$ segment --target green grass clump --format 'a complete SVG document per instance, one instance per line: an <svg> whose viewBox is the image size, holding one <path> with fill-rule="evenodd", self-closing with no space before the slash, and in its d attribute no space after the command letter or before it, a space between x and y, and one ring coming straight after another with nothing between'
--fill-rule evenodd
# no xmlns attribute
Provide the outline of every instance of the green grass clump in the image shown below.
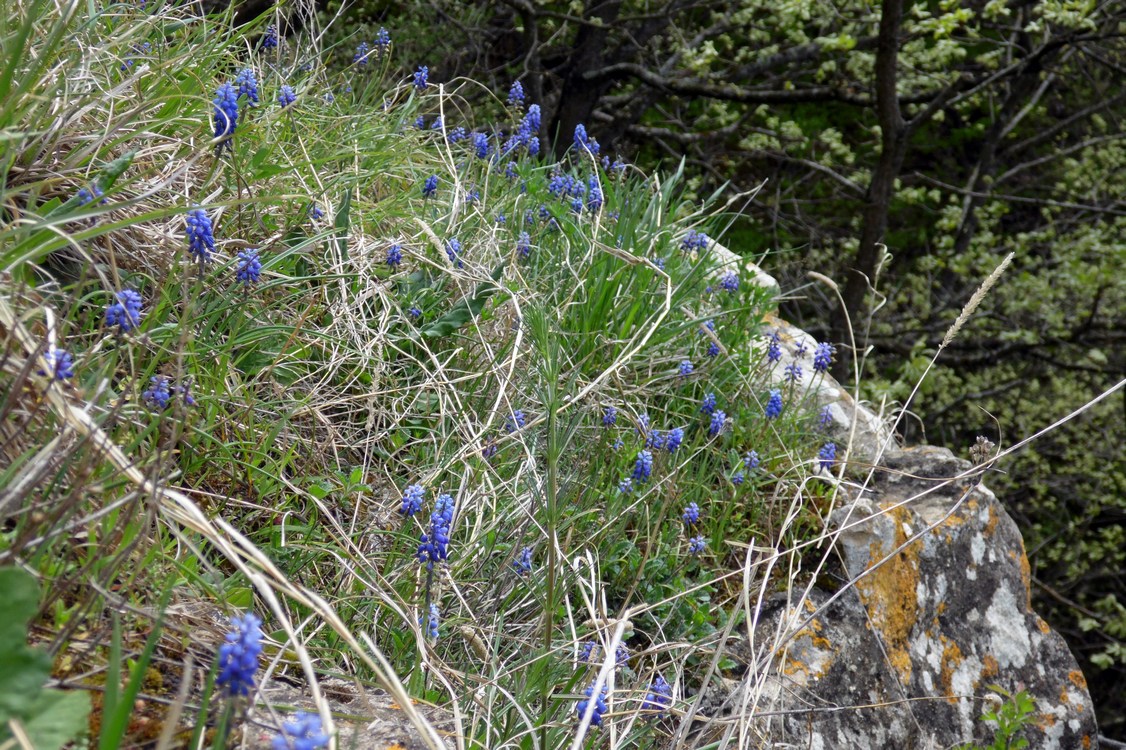
<svg viewBox="0 0 1126 750"><path fill-rule="evenodd" d="M173 615L194 601L262 615L276 673L345 674L436 703L457 702L467 744L561 747L575 738L576 702L602 668L617 743L670 732L675 725L640 709L654 677L674 685L673 716L682 715L688 694L731 665L714 657L756 593L744 579L748 545L785 549L820 532L817 502L832 486L812 481L822 438L800 387L782 388L782 416L765 416L771 385L763 319L773 305L768 292L744 279L735 292L721 287L711 249L683 245L688 228L716 228L715 206L688 206L679 197L681 174L652 178L575 149L559 164L504 144L526 113L510 109L510 123L477 122L460 97L469 80L419 86L388 49L361 65L330 73L313 27L275 47L261 45L267 17L245 27L173 6L53 4L28 0L1 30L4 152L0 203L2 484L0 564L20 563L48 584L41 631L62 666L77 636L104 630L107 610L152 614L162 590L174 591ZM446 558L426 567L416 557L437 497L446 492L455 504L441 531ZM253 72L259 101L242 92L235 120L213 102L221 85L245 80ZM117 676L124 635L116 630L84 657ZM209 219L214 248L190 253L187 212ZM107 321L105 311L128 289L141 295L141 315ZM216 639L184 625L186 647L212 660ZM409 485L424 488L420 513L400 512ZM473 137L450 142L455 127L486 136L487 155ZM581 660L584 643L598 643L593 667ZM700 410L710 393L727 420ZM684 439L674 452L666 444L674 427ZM785 586L785 572L754 586ZM262 269L246 270L253 250ZM682 520L693 503L700 520Z"/></svg>

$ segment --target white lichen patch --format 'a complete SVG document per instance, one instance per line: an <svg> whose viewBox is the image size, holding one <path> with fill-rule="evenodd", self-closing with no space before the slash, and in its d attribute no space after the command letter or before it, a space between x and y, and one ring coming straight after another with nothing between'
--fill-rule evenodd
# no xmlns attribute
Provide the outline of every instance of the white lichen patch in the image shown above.
<svg viewBox="0 0 1126 750"><path fill-rule="evenodd" d="M985 613L985 621L991 632L989 653L995 658L1001 669L1022 668L1027 661L1031 648L1031 644L1025 617L1012 591L1006 583L1002 583L997 589L992 603Z"/></svg>

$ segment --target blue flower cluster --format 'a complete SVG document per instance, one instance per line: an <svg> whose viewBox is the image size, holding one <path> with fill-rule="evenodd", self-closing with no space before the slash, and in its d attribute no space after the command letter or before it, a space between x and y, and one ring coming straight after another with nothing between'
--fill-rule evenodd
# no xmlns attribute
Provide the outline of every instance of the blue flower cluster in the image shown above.
<svg viewBox="0 0 1126 750"><path fill-rule="evenodd" d="M438 186L438 179L437 175L432 175L425 180L422 190L423 196L427 198L433 197L436 193Z"/></svg>
<svg viewBox="0 0 1126 750"><path fill-rule="evenodd" d="M778 362L781 358L782 354L780 344L780 335L776 330L768 339L767 356L769 362L774 363Z"/></svg>
<svg viewBox="0 0 1126 750"><path fill-rule="evenodd" d="M783 404L780 390L776 389L772 389L769 393L768 401L765 410L765 414L768 419L774 419L781 415L783 408Z"/></svg>
<svg viewBox="0 0 1126 750"><path fill-rule="evenodd" d="M280 733L272 739L271 746L272 750L316 750L327 746L329 738L323 731L321 720L318 715L298 711L291 720L284 722Z"/></svg>
<svg viewBox="0 0 1126 750"><path fill-rule="evenodd" d="M71 354L64 350L51 347L44 353L44 358L49 366L47 371L39 370L38 375L47 376L57 380L66 380L74 377L75 374L73 358Z"/></svg>
<svg viewBox="0 0 1126 750"><path fill-rule="evenodd" d="M436 603L431 603L429 607L429 611L427 619L427 631L430 638L435 639L439 638L439 632L440 616L438 607Z"/></svg>
<svg viewBox="0 0 1126 750"><path fill-rule="evenodd" d="M416 90L421 91L426 89L428 85L428 78L429 70L427 66L420 66L413 75L413 84Z"/></svg>
<svg viewBox="0 0 1126 750"><path fill-rule="evenodd" d="M522 576L530 574L533 566L533 553L531 547L524 547L517 559L512 563L518 576Z"/></svg>
<svg viewBox="0 0 1126 750"><path fill-rule="evenodd" d="M217 153L234 148L231 138L235 132L238 121L238 94L232 84L225 82L218 87L213 103L214 107L213 117L214 123L214 139L224 139L216 147Z"/></svg>
<svg viewBox="0 0 1126 750"><path fill-rule="evenodd" d="M699 535L689 540L689 555L697 556L706 550L706 540L703 535Z"/></svg>
<svg viewBox="0 0 1126 750"><path fill-rule="evenodd" d="M715 393L706 393L702 401L700 411L705 414L712 415L716 411L717 403Z"/></svg>
<svg viewBox="0 0 1126 750"><path fill-rule="evenodd" d="M737 292L739 288L740 280L737 273L729 270L722 275L720 279L720 286L727 291L731 293Z"/></svg>
<svg viewBox="0 0 1126 750"><path fill-rule="evenodd" d="M425 490L421 485L414 484L407 487L402 500L401 512L408 516L412 516L420 510L422 506Z"/></svg>
<svg viewBox="0 0 1126 750"><path fill-rule="evenodd" d="M246 96L249 102L254 105L259 103L259 93L257 80L253 70L248 67L242 69L237 75L235 79L235 84L237 87L237 94L240 96Z"/></svg>
<svg viewBox="0 0 1126 750"><path fill-rule="evenodd" d="M613 426L617 420L617 409L613 406L605 406L602 419L602 424L605 426Z"/></svg>
<svg viewBox="0 0 1126 750"><path fill-rule="evenodd" d="M491 146L488 134L481 132L476 132L473 136L473 144L476 155L479 159L487 159L491 151Z"/></svg>
<svg viewBox="0 0 1126 750"><path fill-rule="evenodd" d="M243 283L246 288L256 283L260 280L262 266L257 249L250 248L238 253L236 264L236 280Z"/></svg>
<svg viewBox="0 0 1126 750"><path fill-rule="evenodd" d="M676 427L669 430L665 443L666 450L671 454L675 454L683 442L684 434L683 428Z"/></svg>
<svg viewBox="0 0 1126 750"><path fill-rule="evenodd" d="M449 261L458 268L463 268L464 264L461 258L462 245L456 238L452 238L446 241L446 251Z"/></svg>
<svg viewBox="0 0 1126 750"><path fill-rule="evenodd" d="M278 104L284 108L293 104L296 100L296 95L292 87L288 85L281 85L278 97Z"/></svg>
<svg viewBox="0 0 1126 750"><path fill-rule="evenodd" d="M649 712L655 712L662 716L671 705L672 697L672 686L659 674L651 685L650 689L642 703L641 710Z"/></svg>
<svg viewBox="0 0 1126 750"><path fill-rule="evenodd" d="M503 147L503 154L508 155L520 148L524 148L530 156L537 156L540 151L539 133L542 122L541 110L539 104L531 104L515 130Z"/></svg>
<svg viewBox="0 0 1126 750"><path fill-rule="evenodd" d="M589 138L585 126L581 123L576 125L574 132L574 147L579 152L588 152L593 156L597 156L600 151L600 146L595 138Z"/></svg>
<svg viewBox="0 0 1126 750"><path fill-rule="evenodd" d="M420 562L426 563L428 570L433 570L434 563L447 560L450 531L454 510L454 499L448 494L441 494L436 500L428 531L423 533L421 537L417 555Z"/></svg>
<svg viewBox="0 0 1126 750"><path fill-rule="evenodd" d="M373 43L381 56L387 52L391 44L390 34L385 28L381 27L378 31L376 35Z"/></svg>
<svg viewBox="0 0 1126 750"><path fill-rule="evenodd" d="M389 267L394 268L402 263L402 249L400 245L396 244L392 244L387 250L386 257L386 263Z"/></svg>
<svg viewBox="0 0 1126 750"><path fill-rule="evenodd" d="M691 502L685 509L682 514L682 520L687 525L694 525L699 521L700 515L700 508L696 502Z"/></svg>
<svg viewBox="0 0 1126 750"><path fill-rule="evenodd" d="M142 298L135 290L125 289L115 295L116 301L107 307L105 314L105 320L108 327L118 326L120 333L126 333L139 326L142 315Z"/></svg>
<svg viewBox="0 0 1126 750"><path fill-rule="evenodd" d="M679 364L678 371L679 376L683 378L689 376L694 370L694 366L692 362L686 359Z"/></svg>
<svg viewBox="0 0 1126 750"><path fill-rule="evenodd" d="M81 188L78 192L76 196L80 206L88 205L98 199L102 199L101 204L107 203L103 196L104 194L97 182L93 182L87 187Z"/></svg>
<svg viewBox="0 0 1126 750"><path fill-rule="evenodd" d="M512 414L506 419L505 427L505 431L510 434L523 428L526 424L526 415L520 410L514 410Z"/></svg>
<svg viewBox="0 0 1126 750"><path fill-rule="evenodd" d="M201 208L196 208L189 211L185 220L185 231L189 252L198 263L205 264L211 260L211 255L215 249L215 245L212 222L206 211Z"/></svg>
<svg viewBox="0 0 1126 750"><path fill-rule="evenodd" d="M527 259L530 257L532 248L530 234L523 230L519 235L517 242L517 253L520 259Z"/></svg>
<svg viewBox="0 0 1126 750"><path fill-rule="evenodd" d="M834 442L828 442L822 446L818 454L819 468L826 471L830 470L836 461L837 447Z"/></svg>
<svg viewBox="0 0 1126 750"><path fill-rule="evenodd" d="M641 450L635 461L632 477L640 484L647 483L651 476L653 464L653 457L651 452L647 450Z"/></svg>
<svg viewBox="0 0 1126 750"><path fill-rule="evenodd" d="M594 697L594 685L585 689L584 694L587 698L580 701L577 706L578 720L581 721L585 715L593 697L594 705L591 713L590 726L602 726L602 715L608 711L608 707L605 699L606 695L606 688L604 685L598 695Z"/></svg>
<svg viewBox="0 0 1126 750"><path fill-rule="evenodd" d="M167 376L159 375L155 375L150 378L150 384L142 393L142 400L152 409L159 411L166 409L170 405L171 399L171 385L170 380Z"/></svg>
<svg viewBox="0 0 1126 750"><path fill-rule="evenodd" d="M784 379L790 382L800 382L803 374L801 365L795 362L793 362L786 365L784 369Z"/></svg>
<svg viewBox="0 0 1126 750"><path fill-rule="evenodd" d="M747 471L752 471L756 469L760 466L760 458L757 451L751 450L743 457L744 466Z"/></svg>
<svg viewBox="0 0 1126 750"><path fill-rule="evenodd" d="M270 23L267 27L260 43L261 49L270 49L278 47L279 43L278 31L276 25Z"/></svg>
<svg viewBox="0 0 1126 750"><path fill-rule="evenodd" d="M681 245L682 252L690 253L694 251L702 251L707 249L709 238L705 233L694 230L690 230L682 240Z"/></svg>
<svg viewBox="0 0 1126 750"><path fill-rule="evenodd" d="M709 437L715 437L721 434L724 429L727 417L724 411L721 410L717 410L711 415L711 419L709 427Z"/></svg>
<svg viewBox="0 0 1126 750"><path fill-rule="evenodd" d="M523 86L519 80L515 80L510 87L507 98L507 102L510 106L517 107L522 107L525 99L525 94Z"/></svg>
<svg viewBox="0 0 1126 750"><path fill-rule="evenodd" d="M822 342L817 344L814 354L813 361L813 368L816 373L824 372L828 370L833 360L836 351L835 346L829 343Z"/></svg>
<svg viewBox="0 0 1126 750"><path fill-rule="evenodd" d="M225 642L219 649L219 672L215 682L231 696L246 696L254 686L254 677L262 650L261 639L262 635L260 627L262 622L254 613L248 613L243 616L232 618L232 630L226 636Z"/></svg>

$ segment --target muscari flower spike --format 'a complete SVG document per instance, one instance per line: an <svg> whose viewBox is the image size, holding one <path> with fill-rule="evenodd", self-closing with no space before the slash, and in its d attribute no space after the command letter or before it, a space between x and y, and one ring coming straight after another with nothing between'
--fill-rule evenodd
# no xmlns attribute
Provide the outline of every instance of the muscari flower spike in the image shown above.
<svg viewBox="0 0 1126 750"><path fill-rule="evenodd" d="M694 525L699 521L700 515L700 510L698 504L692 501L685 509L682 514L682 520L687 525Z"/></svg>
<svg viewBox="0 0 1126 750"><path fill-rule="evenodd" d="M381 27L378 31L373 42L374 45L382 56L390 46L391 42L390 34L385 28Z"/></svg>
<svg viewBox="0 0 1126 750"><path fill-rule="evenodd" d="M105 317L107 326L117 326L120 333L126 333L138 327L142 316L141 310L142 304L141 296L135 290L125 289L115 295L116 301L106 308Z"/></svg>
<svg viewBox="0 0 1126 750"><path fill-rule="evenodd" d="M44 357L48 365L48 371L40 370L37 373L42 376L49 376L53 379L58 380L64 380L73 378L75 374L73 358L69 352L52 346L45 352Z"/></svg>
<svg viewBox="0 0 1126 750"><path fill-rule="evenodd" d="M662 676L658 675L652 683L648 692L641 706L641 710L649 712L655 712L660 715L664 715L671 704L672 696L672 687Z"/></svg>
<svg viewBox="0 0 1126 750"><path fill-rule="evenodd" d="M706 356L713 358L717 356L720 352L720 347L715 341L711 341L706 351Z"/></svg>
<svg viewBox="0 0 1126 750"><path fill-rule="evenodd" d="M426 490L420 485L414 484L407 487L402 500L401 512L410 517L421 509L424 496Z"/></svg>
<svg viewBox="0 0 1126 750"><path fill-rule="evenodd" d="M367 42L360 42L353 57L353 63L362 66L367 64L370 53L370 48Z"/></svg>
<svg viewBox="0 0 1126 750"><path fill-rule="evenodd" d="M709 428L709 437L715 437L722 433L726 420L726 414L721 410L717 410L712 416Z"/></svg>
<svg viewBox="0 0 1126 750"><path fill-rule="evenodd" d="M526 423L526 418L524 413L520 410L515 410L506 420L505 427L505 431L510 434L523 428Z"/></svg>
<svg viewBox="0 0 1126 750"><path fill-rule="evenodd" d="M738 274L733 271L729 270L722 275L720 279L720 286L728 292L733 293L738 291L740 282Z"/></svg>
<svg viewBox="0 0 1126 750"><path fill-rule="evenodd" d="M320 717L315 714L303 712L297 712L292 719L284 722L280 733L272 739L271 750L316 750L327 746L329 739L323 730Z"/></svg>
<svg viewBox="0 0 1126 750"><path fill-rule="evenodd" d="M98 199L102 199L101 203L105 205L106 201L103 197L104 193L96 181L90 184L90 185L79 190L76 196L80 206L88 205Z"/></svg>
<svg viewBox="0 0 1126 750"><path fill-rule="evenodd" d="M757 451L752 450L745 454L743 461L744 463L744 468L748 471L752 471L758 468L760 464L760 458Z"/></svg>
<svg viewBox="0 0 1126 750"><path fill-rule="evenodd" d="M784 379L790 382L799 382L802 378L802 369L800 364L796 363L790 363L785 366L784 371Z"/></svg>
<svg viewBox="0 0 1126 750"><path fill-rule="evenodd" d="M157 411L161 411L165 409L169 406L171 399L171 389L170 380L167 376L159 375L153 375L150 380L150 384L142 393L142 399L148 407Z"/></svg>
<svg viewBox="0 0 1126 750"><path fill-rule="evenodd" d="M831 405L826 405L821 410L819 414L818 422L820 429L827 430L833 424L834 420Z"/></svg>
<svg viewBox="0 0 1126 750"><path fill-rule="evenodd" d="M619 481L617 489L622 494L630 494L633 489L633 479L629 477L625 477Z"/></svg>
<svg viewBox="0 0 1126 750"><path fill-rule="evenodd" d="M666 435L659 430L651 430L646 437L646 447L659 450L665 447Z"/></svg>
<svg viewBox="0 0 1126 750"><path fill-rule="evenodd" d="M671 454L675 454L683 441L684 433L683 428L676 427L669 430L665 443L666 450Z"/></svg>
<svg viewBox="0 0 1126 750"><path fill-rule="evenodd" d="M765 408L765 414L768 419L774 419L781 415L783 408L783 404L780 390L776 389L772 389L769 394L768 402Z"/></svg>
<svg viewBox="0 0 1126 750"><path fill-rule="evenodd" d="M520 233L517 243L517 250L518 256L522 259L526 259L530 257L532 247L530 234L525 231Z"/></svg>
<svg viewBox="0 0 1126 750"><path fill-rule="evenodd" d="M316 203L312 203L307 212L309 217L314 220L322 219L325 215L325 213L322 209L318 207Z"/></svg>
<svg viewBox="0 0 1126 750"><path fill-rule="evenodd" d="M293 104L296 100L296 95L292 87L288 85L281 85L278 97L278 102L281 107L285 108Z"/></svg>
<svg viewBox="0 0 1126 750"><path fill-rule="evenodd" d="M422 193L425 198L430 198L435 195L438 187L438 179L437 175L432 175L426 179L423 185Z"/></svg>
<svg viewBox="0 0 1126 750"><path fill-rule="evenodd" d="M814 372L822 373L828 370L834 358L835 352L835 346L829 343L823 342L817 344L814 352L813 363Z"/></svg>
<svg viewBox="0 0 1126 750"><path fill-rule="evenodd" d="M394 268L402 263L402 251L401 246L397 244L392 244L387 250L386 259L386 263L389 267Z"/></svg>
<svg viewBox="0 0 1126 750"><path fill-rule="evenodd" d="M650 451L646 450L641 450L635 461L632 477L640 484L647 483L651 476L653 463L653 457Z"/></svg>
<svg viewBox="0 0 1126 750"><path fill-rule="evenodd" d="M619 435L615 440L611 447L615 452L619 451L624 445L624 440Z"/></svg>
<svg viewBox="0 0 1126 750"><path fill-rule="evenodd" d="M689 376L694 370L694 364L689 360L683 360L678 367L678 375L683 378Z"/></svg>
<svg viewBox="0 0 1126 750"><path fill-rule="evenodd" d="M731 480L734 485L738 486L744 483L745 477L744 472L740 470L736 471Z"/></svg>
<svg viewBox="0 0 1126 750"><path fill-rule="evenodd" d="M770 362L774 363L780 361L782 354L780 344L780 336L778 332L773 332L768 340L767 355Z"/></svg>
<svg viewBox="0 0 1126 750"><path fill-rule="evenodd" d="M223 83L218 88L213 102L214 138L223 140L215 146L217 154L225 150L233 150L232 138L236 130L238 119L238 94L231 83Z"/></svg>
<svg viewBox="0 0 1126 750"><path fill-rule="evenodd" d="M270 49L275 48L279 45L278 31L276 25L270 23L267 27L261 40L260 47L263 49Z"/></svg>
<svg viewBox="0 0 1126 750"><path fill-rule="evenodd" d="M711 416L715 412L717 405L716 397L714 393L706 393L701 403L700 412Z"/></svg>
<svg viewBox="0 0 1126 750"><path fill-rule="evenodd" d="M481 132L476 132L473 136L473 143L476 155L479 159L484 159L488 157L491 151L491 146L488 134Z"/></svg>
<svg viewBox="0 0 1126 750"><path fill-rule="evenodd" d="M706 548L706 540L703 535L699 535L689 540L689 554L696 556L702 553Z"/></svg>
<svg viewBox="0 0 1126 750"><path fill-rule="evenodd" d="M520 107L523 105L525 98L525 93L522 84L519 80L515 80L512 84L508 93L507 102L510 106L516 107Z"/></svg>
<svg viewBox="0 0 1126 750"><path fill-rule="evenodd" d="M450 538L450 526L452 522L454 510L454 499L448 494L441 494L437 499L432 513L428 530L422 534L417 554L419 561L426 564L428 570L432 570L436 562L448 560L448 546Z"/></svg>
<svg viewBox="0 0 1126 750"><path fill-rule="evenodd" d="M590 725L595 726L601 726L602 722L602 715L608 711L608 707L605 700L606 692L606 686L604 686L596 697L593 693L594 685L585 689L584 694L587 698L580 701L577 706L578 720L581 721L586 713L593 697L594 702L594 706L591 714Z"/></svg>
<svg viewBox="0 0 1126 750"><path fill-rule="evenodd" d="M837 446L832 442L828 442L822 446L818 453L819 468L826 471L830 471L836 460Z"/></svg>
<svg viewBox="0 0 1126 750"><path fill-rule="evenodd" d="M238 96L246 96L249 102L254 105L259 103L259 97L258 84L253 70L249 67L242 69L237 75L235 81Z"/></svg>
<svg viewBox="0 0 1126 750"><path fill-rule="evenodd" d="M519 556L513 563L517 575L522 576L530 574L532 570L532 559L533 555L531 547L524 547Z"/></svg>
<svg viewBox="0 0 1126 750"><path fill-rule="evenodd" d="M458 268L463 268L464 264L461 258L462 245L456 238L452 238L446 241L446 251L449 261Z"/></svg>
<svg viewBox="0 0 1126 750"><path fill-rule="evenodd" d="M236 280L243 283L246 288L256 283L260 280L262 266L257 249L250 248L238 253L236 264Z"/></svg>
<svg viewBox="0 0 1126 750"><path fill-rule="evenodd" d="M428 85L428 78L429 70L427 66L420 66L413 75L413 84L416 90L421 91L426 89Z"/></svg>
<svg viewBox="0 0 1126 750"><path fill-rule="evenodd" d="M429 614L427 620L428 633L429 637L436 640L439 636L439 631L440 617L438 607L436 603L431 603L429 609Z"/></svg>
<svg viewBox="0 0 1126 750"><path fill-rule="evenodd" d="M262 651L261 639L262 635L260 627L262 622L254 613L248 613L241 617L236 617L231 620L232 630L226 636L226 642L219 648L219 673L215 683L232 696L246 696L254 686L254 674L257 670L259 657Z"/></svg>
<svg viewBox="0 0 1126 750"><path fill-rule="evenodd" d="M188 249L194 260L202 264L208 263L215 248L212 222L206 211L201 208L196 208L189 211L185 219L185 233L188 244Z"/></svg>

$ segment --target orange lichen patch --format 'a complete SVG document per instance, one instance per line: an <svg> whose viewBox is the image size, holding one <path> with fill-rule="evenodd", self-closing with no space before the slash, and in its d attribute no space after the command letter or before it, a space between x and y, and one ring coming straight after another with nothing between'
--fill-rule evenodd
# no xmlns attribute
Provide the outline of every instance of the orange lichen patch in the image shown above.
<svg viewBox="0 0 1126 750"><path fill-rule="evenodd" d="M1050 626L1041 618L1037 616L1036 621L1037 628L1045 635L1051 632Z"/></svg>
<svg viewBox="0 0 1126 750"><path fill-rule="evenodd" d="M1031 596L1031 571L1023 540L1018 534L1019 552L1019 565L1021 573L1021 577L1026 595L1026 605L1028 609L1032 609Z"/></svg>
<svg viewBox="0 0 1126 750"><path fill-rule="evenodd" d="M1081 690L1086 691L1087 689L1087 684L1084 676L1080 670L1072 670L1068 672L1068 678L1071 683Z"/></svg>
<svg viewBox="0 0 1126 750"><path fill-rule="evenodd" d="M386 746L384 750L408 750L403 746L397 742Z"/></svg>
<svg viewBox="0 0 1126 750"><path fill-rule="evenodd" d="M869 569L876 568L857 583L857 590L873 625L885 641L890 661L905 685L909 684L912 670L911 658L908 649L908 641L918 615L916 588L918 581L918 557L922 549L922 541L916 541L886 560L883 559L907 540L903 526L910 516L904 508L888 509L888 515L895 524L895 535L892 547L885 550L878 540L871 542Z"/></svg>
<svg viewBox="0 0 1126 750"><path fill-rule="evenodd" d="M952 682L954 673L964 660L960 647L956 643L944 636L939 636L940 640L943 644L943 651L941 661L940 680L948 702L956 705L960 700L954 693Z"/></svg>
<svg viewBox="0 0 1126 750"><path fill-rule="evenodd" d="M1057 719L1053 714L1049 713L1038 713L1039 719L1036 723L1041 730L1046 731L1057 723Z"/></svg>
<svg viewBox="0 0 1126 750"><path fill-rule="evenodd" d="M1060 692L1059 699L1061 703L1066 705L1070 703L1070 697L1068 689L1066 686L1062 686Z"/></svg>
<svg viewBox="0 0 1126 750"><path fill-rule="evenodd" d="M1081 740L1083 748L1086 749L1091 747L1091 737L1088 735L1084 735Z"/></svg>
<svg viewBox="0 0 1126 750"><path fill-rule="evenodd" d="M989 511L989 517L983 529L983 533L987 536L992 536L995 530L999 520L999 517L994 506L990 506Z"/></svg>
<svg viewBox="0 0 1126 750"><path fill-rule="evenodd" d="M992 656L987 654L982 659L983 668L981 674L981 678L984 679L990 678L996 676L999 672L999 665L996 659Z"/></svg>

